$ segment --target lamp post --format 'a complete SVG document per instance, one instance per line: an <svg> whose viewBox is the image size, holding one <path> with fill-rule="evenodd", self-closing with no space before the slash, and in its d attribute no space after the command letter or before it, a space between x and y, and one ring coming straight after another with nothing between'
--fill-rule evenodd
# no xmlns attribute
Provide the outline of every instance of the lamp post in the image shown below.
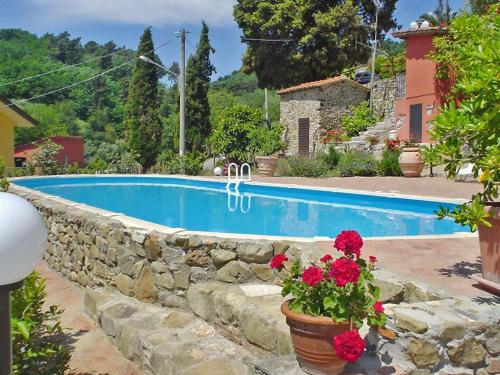
<svg viewBox="0 0 500 375"><path fill-rule="evenodd" d="M22 286L23 281L35 268L42 258L47 234L44 223L38 211L27 201L15 195L7 193L0 193L0 375L10 375L12 371L12 347L10 319L10 292Z"/></svg>

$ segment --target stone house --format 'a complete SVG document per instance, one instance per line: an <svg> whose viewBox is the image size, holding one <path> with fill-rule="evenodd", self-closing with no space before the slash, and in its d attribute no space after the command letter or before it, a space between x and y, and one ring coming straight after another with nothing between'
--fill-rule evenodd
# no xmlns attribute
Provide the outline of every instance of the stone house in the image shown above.
<svg viewBox="0 0 500 375"><path fill-rule="evenodd" d="M349 112L349 107L356 105L368 99L369 92L368 88L348 78L340 76L302 84L277 91L280 97L280 121L286 127L284 136L287 147L286 155L311 155L325 147L320 141L323 129L332 129L338 127L342 117Z"/></svg>

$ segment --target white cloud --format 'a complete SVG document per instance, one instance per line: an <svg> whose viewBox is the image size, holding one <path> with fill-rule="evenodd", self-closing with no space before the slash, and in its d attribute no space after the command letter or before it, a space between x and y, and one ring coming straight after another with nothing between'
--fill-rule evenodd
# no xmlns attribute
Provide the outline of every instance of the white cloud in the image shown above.
<svg viewBox="0 0 500 375"><path fill-rule="evenodd" d="M236 0L31 0L40 7L43 15L54 21L75 21L88 20L112 23L131 24L147 24L158 26L173 24L198 24L202 19L212 25L225 25L233 23L232 10Z"/></svg>

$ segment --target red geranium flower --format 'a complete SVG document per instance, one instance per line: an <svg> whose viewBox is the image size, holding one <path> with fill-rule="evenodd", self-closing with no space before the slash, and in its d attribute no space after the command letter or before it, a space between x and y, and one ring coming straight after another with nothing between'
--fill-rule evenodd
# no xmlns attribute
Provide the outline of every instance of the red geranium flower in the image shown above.
<svg viewBox="0 0 500 375"><path fill-rule="evenodd" d="M276 254L272 259L270 264L271 268L278 269L282 268L284 264L283 263L288 260L288 257L286 255L282 254Z"/></svg>
<svg viewBox="0 0 500 375"><path fill-rule="evenodd" d="M351 230L341 232L335 239L334 247L338 250L343 252L347 256L354 254L359 258L361 253L360 251L363 245L362 239L358 232Z"/></svg>
<svg viewBox="0 0 500 375"><path fill-rule="evenodd" d="M381 301L376 301L373 306L374 310L379 313L383 313L385 310L385 309Z"/></svg>
<svg viewBox="0 0 500 375"><path fill-rule="evenodd" d="M346 361L351 362L356 362L363 353L365 347L365 343L359 334L357 330L353 330L345 332L334 337L334 347L336 355L340 358Z"/></svg>
<svg viewBox="0 0 500 375"><path fill-rule="evenodd" d="M369 262L373 264L377 261L377 258L374 256L369 256Z"/></svg>
<svg viewBox="0 0 500 375"><path fill-rule="evenodd" d="M313 286L319 283L323 280L323 272L320 268L313 266L311 266L306 269L303 272L302 276L302 280L307 284L311 286Z"/></svg>
<svg viewBox="0 0 500 375"><path fill-rule="evenodd" d="M326 263L334 258L329 254L325 254L324 256L320 258L320 261L324 263Z"/></svg>
<svg viewBox="0 0 500 375"><path fill-rule="evenodd" d="M328 274L329 279L335 278L335 282L338 287L343 287L349 282L353 283L357 283L359 278L360 272L360 268L358 264L351 259L343 257L338 259L332 263L330 270Z"/></svg>

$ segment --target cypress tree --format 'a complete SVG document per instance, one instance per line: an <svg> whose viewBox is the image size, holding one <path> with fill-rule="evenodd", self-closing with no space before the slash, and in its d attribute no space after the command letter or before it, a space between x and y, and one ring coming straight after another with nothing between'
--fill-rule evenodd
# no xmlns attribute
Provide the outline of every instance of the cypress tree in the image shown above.
<svg viewBox="0 0 500 375"><path fill-rule="evenodd" d="M208 34L209 30L207 25L203 20L201 33L195 54L190 57L187 64L186 73L186 151L206 151L206 141L211 132L210 115L210 109L208 99L208 93L211 75L216 71L210 60L210 54L215 52L210 43Z"/></svg>
<svg viewBox="0 0 500 375"><path fill-rule="evenodd" d="M129 87L129 92L127 104L127 115L125 121L128 132L128 144L131 151L137 155L137 160L141 165L144 172L155 163L161 147L162 124L159 117L158 80L157 68L152 64L137 58ZM153 46L151 28L147 28L142 35L136 57L144 55L155 61L157 59L154 53L147 53L154 48Z"/></svg>

